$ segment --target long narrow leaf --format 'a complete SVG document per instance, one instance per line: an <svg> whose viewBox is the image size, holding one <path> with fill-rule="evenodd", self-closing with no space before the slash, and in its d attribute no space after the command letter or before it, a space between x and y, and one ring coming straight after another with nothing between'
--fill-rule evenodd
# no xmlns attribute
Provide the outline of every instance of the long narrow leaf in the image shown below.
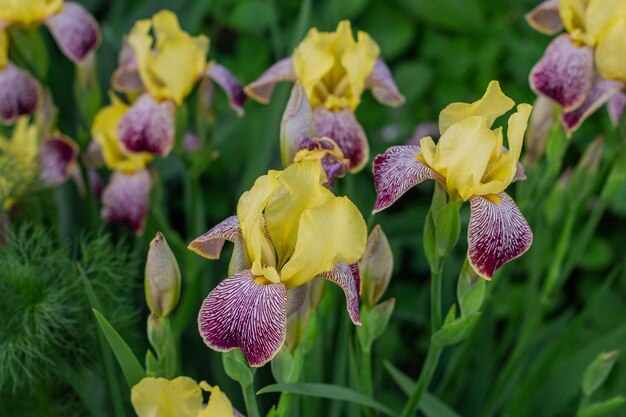
<svg viewBox="0 0 626 417"><path fill-rule="evenodd" d="M342 386L329 384L313 383L296 383L292 384L274 384L266 386L256 393L260 394L282 392L288 392L297 394L337 400L350 402L377 410L384 414L391 416L396 416L396 413L384 405L365 395Z"/></svg>

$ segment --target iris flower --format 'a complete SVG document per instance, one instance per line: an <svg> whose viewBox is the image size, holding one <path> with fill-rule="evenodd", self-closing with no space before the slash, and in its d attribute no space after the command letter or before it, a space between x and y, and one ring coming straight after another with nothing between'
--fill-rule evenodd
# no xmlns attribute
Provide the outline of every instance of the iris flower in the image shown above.
<svg viewBox="0 0 626 417"><path fill-rule="evenodd" d="M189 377L182 376L171 380L160 378L145 377L131 389L131 402L138 417L225 417L242 416L232 406L227 396L216 386L211 386L202 380L199 384ZM203 392L210 392L210 398L205 407L203 404Z"/></svg>
<svg viewBox="0 0 626 417"><path fill-rule="evenodd" d="M38 172L37 158L38 156L38 138L37 127L33 124L29 124L27 117L23 116L18 120L13 129L11 138L6 138L0 135L0 209L7 210L11 208L17 198L22 195L27 188L36 180Z"/></svg>
<svg viewBox="0 0 626 417"><path fill-rule="evenodd" d="M332 138L350 161L350 172L360 171L369 159L369 146L363 129L356 119L354 113L360 102L362 94L366 89L372 89L374 96L379 102L391 106L398 106L404 102L404 97L399 93L388 67L379 57L380 51L375 41L365 32L358 32L357 41L354 40L349 21L341 21L335 32L320 32L314 28L310 30L304 39L296 48L292 56L277 62L256 80L244 89L251 98L266 104L270 99L276 83L283 81L298 81L304 90L313 109L315 136Z"/></svg>
<svg viewBox="0 0 626 417"><path fill-rule="evenodd" d="M231 263L231 276L220 283L203 302L198 319L200 333L207 345L216 351L229 351L237 347L241 348L251 366L261 366L271 360L284 344L291 290L305 284L318 275L341 286L345 292L349 314L355 325L360 323L358 306L360 286L357 262L364 252L367 232L365 223L357 207L347 197L337 197L320 183L321 168L318 162L305 161L288 166L284 171L271 171L256 180L252 188L240 197L237 207L237 215L230 217L190 243L189 248L203 257L217 260L226 239L236 244Z"/></svg>
<svg viewBox="0 0 626 417"><path fill-rule="evenodd" d="M377 194L374 213L387 208L409 189L427 179L434 179L444 186L451 199L461 202L469 201L471 212L468 233L468 259L477 273L487 279L491 278L495 270L507 262L522 255L529 248L532 241L532 233L526 221L510 196L504 192L511 183L524 175L518 161L528 120L532 107L527 104L520 104L508 120L507 136L509 148L503 146L502 127L492 128L494 121L512 108L515 102L503 94L498 83L492 80L481 99L473 103L452 103L440 113L439 120L440 138L436 144L430 136L422 138L419 145L394 146L374 159L373 170Z"/></svg>
<svg viewBox="0 0 626 417"><path fill-rule="evenodd" d="M608 110L613 122L617 123L623 112L626 96L623 91L626 79L626 2L622 0L546 0L528 14L527 19L534 28L545 34L555 35L565 28L567 32L556 37L549 45L540 61L535 65L530 75L530 83L535 92L548 97L563 107L561 121L568 132L576 130L586 117L608 101Z"/></svg>
<svg viewBox="0 0 626 417"><path fill-rule="evenodd" d="M246 97L239 82L226 68L214 62L207 62L206 57L209 47L209 38L203 35L191 36L180 28L176 15L172 11L164 10L154 15L151 19L137 21L126 39L120 58L120 62L112 81L113 87L120 92L138 94L142 94L120 121L118 129L123 144L128 150L136 152L148 152L163 156L169 154L174 142L174 111L176 106L180 106L200 79L209 79L216 83L226 92L231 106L238 114L242 114Z"/></svg>
<svg viewBox="0 0 626 417"><path fill-rule="evenodd" d="M7 124L13 123L18 116L32 113L35 109L39 100L39 86L29 73L19 68L10 62L8 55L9 37L8 29L12 27L35 27L43 24L47 26L52 36L63 53L76 64L82 63L89 54L99 45L101 37L98 25L94 18L78 3L59 0L0 0L0 121Z"/></svg>

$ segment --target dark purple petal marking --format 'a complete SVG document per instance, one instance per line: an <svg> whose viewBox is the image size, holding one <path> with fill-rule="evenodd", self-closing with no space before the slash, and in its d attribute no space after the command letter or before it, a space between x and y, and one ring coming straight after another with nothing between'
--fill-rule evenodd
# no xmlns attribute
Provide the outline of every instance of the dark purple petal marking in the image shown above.
<svg viewBox="0 0 626 417"><path fill-rule="evenodd" d="M504 192L497 195L500 200L499 204L480 196L474 196L470 198L470 220L468 228L468 258L475 271L484 278L490 280L495 271L504 264L524 254L531 245L533 238L532 232L528 224L511 197Z"/></svg>
<svg viewBox="0 0 626 417"><path fill-rule="evenodd" d="M220 254L226 240L234 243L241 235L240 223L237 216L231 216L226 219L199 237L193 240L188 246L188 248L199 255L208 259L219 259Z"/></svg>
<svg viewBox="0 0 626 417"><path fill-rule="evenodd" d="M398 89L398 88L387 65L381 59L377 59L374 68L372 72L366 81L365 88L371 88L373 94L377 101L388 106L396 107L404 103L405 99Z"/></svg>
<svg viewBox="0 0 626 417"><path fill-rule="evenodd" d="M0 122L4 124L12 124L20 116L30 114L35 111L39 100L40 92L39 85L31 75L27 72L8 62L6 67L0 71Z"/></svg>
<svg viewBox="0 0 626 417"><path fill-rule="evenodd" d="M175 108L173 102L168 100L157 103L150 95L146 93L139 97L136 102L132 105L120 120L118 126L118 133L121 141L128 150L134 152L148 152L165 157L172 149L174 142L175 129L174 124L174 114Z"/></svg>
<svg viewBox="0 0 626 417"><path fill-rule="evenodd" d="M559 0L545 0L528 13L527 13L525 17L530 26L542 33L549 35L554 35L563 30L563 24L561 20L558 7L559 3Z"/></svg>
<svg viewBox="0 0 626 417"><path fill-rule="evenodd" d="M208 346L217 351L229 351L238 347L242 349L250 365L254 367L262 366L272 359L285 342L287 321L286 314L287 291L284 284L271 284L267 285L256 283L250 271L246 270L222 281L205 299L200 310L198 318L199 331L204 341Z"/></svg>
<svg viewBox="0 0 626 417"><path fill-rule="evenodd" d="M275 63L269 68L256 80L244 88L246 94L251 98L264 104L268 103L271 97L276 84L282 81L296 81L296 77L291 58L285 58Z"/></svg>
<svg viewBox="0 0 626 417"><path fill-rule="evenodd" d="M98 46L101 40L101 36L98 24L92 15L80 4L66 1L63 5L62 11L49 17L44 21L62 52L71 60L77 64L83 61L88 54Z"/></svg>
<svg viewBox="0 0 626 417"><path fill-rule="evenodd" d="M611 97L607 104L607 108L609 113L610 118L614 125L618 125L623 115L626 104L626 95L623 91L619 91Z"/></svg>
<svg viewBox="0 0 626 417"><path fill-rule="evenodd" d="M340 286L343 290L346 297L347 310L352 321L355 325L361 325L359 310L359 306L361 283L358 264L356 263L349 265L343 262L338 262L332 270L321 274L322 277Z"/></svg>
<svg viewBox="0 0 626 417"><path fill-rule="evenodd" d="M592 88L581 105L570 112L565 112L561 114L561 119L562 123L568 132L572 132L576 130L588 116L594 112L605 103L620 90L624 88L624 83L617 81L603 79L596 75Z"/></svg>
<svg viewBox="0 0 626 417"><path fill-rule="evenodd" d="M365 165L369 158L369 146L366 135L362 127L356 119L352 110L348 108L336 112L327 109L321 106L317 106L313 112L313 119L314 129L317 137L328 137L334 140L343 152L344 156L350 160L350 172L354 173L360 171Z"/></svg>
<svg viewBox="0 0 626 417"><path fill-rule="evenodd" d="M102 196L102 217L106 220L113 223L121 223L127 225L133 230L135 234L142 234L149 202L149 197L152 181L148 170L141 170L129 175L117 171L113 173L108 185L104 190Z"/></svg>
<svg viewBox="0 0 626 417"><path fill-rule="evenodd" d="M44 185L49 186L54 186L59 185L66 181L69 177L72 166L75 167L75 163L78 153L78 148L76 144L66 138L61 137L57 138L51 138L46 140L41 144L39 157L40 167L40 178Z"/></svg>
<svg viewBox="0 0 626 417"><path fill-rule="evenodd" d="M421 154L421 150L419 146L404 145L392 147L382 154L375 157L373 164L373 170L375 187L377 195L373 213L378 212L390 206L410 188L428 179L433 179L437 178L436 172L418 160L417 156Z"/></svg>
<svg viewBox="0 0 626 417"><path fill-rule="evenodd" d="M206 75L224 90L228 98L230 106L239 116L243 116L243 108L248 98L244 91L242 86L235 76L225 67L214 62L209 65Z"/></svg>
<svg viewBox="0 0 626 417"><path fill-rule="evenodd" d="M576 47L566 33L554 39L547 48L543 56L533 68L530 74L530 85L537 94L542 94L552 99L561 105L565 111L576 108L584 101L592 86L594 77L593 60L593 49L587 46Z"/></svg>

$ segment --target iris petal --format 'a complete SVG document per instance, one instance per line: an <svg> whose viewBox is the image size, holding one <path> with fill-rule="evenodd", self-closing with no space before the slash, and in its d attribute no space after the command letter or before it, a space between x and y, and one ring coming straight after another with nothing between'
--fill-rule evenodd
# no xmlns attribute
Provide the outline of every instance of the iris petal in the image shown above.
<svg viewBox="0 0 626 417"><path fill-rule="evenodd" d="M559 2L561 0L545 0L528 13L525 15L527 21L535 30L548 35L555 35L563 29L563 23L561 20L558 8Z"/></svg>
<svg viewBox="0 0 626 417"><path fill-rule="evenodd" d="M233 74L225 67L217 63L213 62L209 66L205 74L218 85L219 85L226 94L228 98L230 107L241 117L243 114L243 107L247 99L242 86Z"/></svg>
<svg viewBox="0 0 626 417"><path fill-rule="evenodd" d="M95 49L100 44L101 36L98 24L92 15L81 5L75 2L67 1L63 3L61 11L47 18L45 22L61 51L71 60L77 64L83 61L88 54Z"/></svg>
<svg viewBox="0 0 626 417"><path fill-rule="evenodd" d="M346 297L347 310L352 321L355 325L360 325L359 302L360 297L361 283L358 264L353 264L349 265L343 262L338 262L331 271L321 273L320 276L321 276L338 285L342 288Z"/></svg>
<svg viewBox="0 0 626 417"><path fill-rule="evenodd" d="M620 90L624 88L624 83L618 81L608 80L596 76L591 89L581 104L576 108L569 112L565 112L561 114L561 120L567 131L570 132L575 131L585 119L607 101Z"/></svg>
<svg viewBox="0 0 626 417"><path fill-rule="evenodd" d="M376 60L374 67L366 81L365 88L371 88L373 96L381 103L390 106L395 107L404 103L405 99L398 89L396 84L388 67L381 58Z"/></svg>
<svg viewBox="0 0 626 417"><path fill-rule="evenodd" d="M255 100L265 104L269 102L275 87L278 82L285 81L296 81L296 75L294 71L294 66L291 58L285 58L275 63L253 82L244 88L247 95Z"/></svg>
<svg viewBox="0 0 626 417"><path fill-rule="evenodd" d="M104 189L102 197L102 217L106 220L113 223L121 223L126 225L132 229L134 233L140 235L143 231L149 203L149 197L152 181L148 170L141 170L129 175L119 172L114 172L106 188Z"/></svg>
<svg viewBox="0 0 626 417"><path fill-rule="evenodd" d="M174 116L175 108L172 101L155 102L150 94L145 93L136 100L120 119L118 125L118 136L126 149L132 152L147 152L164 157L168 155L174 144L175 135Z"/></svg>
<svg viewBox="0 0 626 417"><path fill-rule="evenodd" d="M205 258L210 259L219 259L220 254L226 240L234 243L236 240L241 238L241 230L239 221L237 216L231 216L226 219L206 232L202 235L195 239L188 245L188 249Z"/></svg>

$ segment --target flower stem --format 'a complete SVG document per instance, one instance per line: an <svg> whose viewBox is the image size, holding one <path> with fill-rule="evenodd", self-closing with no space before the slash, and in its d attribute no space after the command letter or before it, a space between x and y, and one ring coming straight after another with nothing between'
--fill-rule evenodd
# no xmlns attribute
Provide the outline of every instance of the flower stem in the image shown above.
<svg viewBox="0 0 626 417"><path fill-rule="evenodd" d="M254 388L254 383L246 385L240 383L246 407L247 415L249 417L260 417L258 406L256 400L256 394Z"/></svg>
<svg viewBox="0 0 626 417"><path fill-rule="evenodd" d="M361 349L362 355L362 376L361 374L363 392L369 397L373 398L373 382L372 361L372 357L371 346L367 349ZM368 408L364 408L363 412L366 417L373 417L374 413L372 409Z"/></svg>

